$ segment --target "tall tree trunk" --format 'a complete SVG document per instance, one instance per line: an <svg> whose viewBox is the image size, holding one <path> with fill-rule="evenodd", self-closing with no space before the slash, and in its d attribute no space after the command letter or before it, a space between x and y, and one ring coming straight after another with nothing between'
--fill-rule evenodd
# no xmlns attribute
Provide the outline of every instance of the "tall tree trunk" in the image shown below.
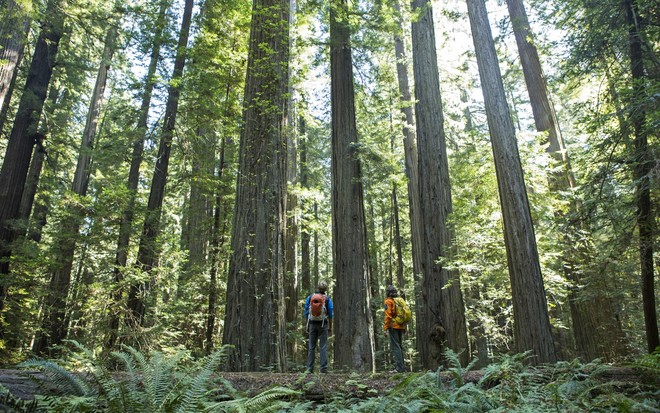
<svg viewBox="0 0 660 413"><path fill-rule="evenodd" d="M233 345L234 349L228 360L226 369L236 371L256 371L264 367L273 366L279 371L286 371L286 346L284 281L285 277L286 189L287 154L286 141L289 41L289 2L285 0L254 0L251 27L238 172L231 245L232 252L227 283L227 301L223 343Z"/></svg>
<svg viewBox="0 0 660 413"><path fill-rule="evenodd" d="M319 256L319 230L315 226L313 238L314 250L313 262L312 281L312 286L318 285L320 279ZM318 211L318 202L314 202L314 222L317 223L319 222Z"/></svg>
<svg viewBox="0 0 660 413"><path fill-rule="evenodd" d="M310 250L311 236L309 223L313 217L309 214L311 205L304 203L301 206L301 271L301 291L303 296L313 293L311 279L311 259ZM302 114L299 119L299 134L300 178L300 185L302 190L309 188L309 169L307 163L307 147L306 122Z"/></svg>
<svg viewBox="0 0 660 413"><path fill-rule="evenodd" d="M288 88L288 118L287 122L288 128L286 132L287 140L287 188L289 184L295 190L287 189L285 255L286 271L285 286L286 308L286 322L292 325L296 323L298 316L298 248L299 226L299 203L297 194L298 178L298 150L297 145L298 139L295 124L294 98L298 91L290 84ZM299 340L294 336L290 336L287 345L287 353L290 359L295 360ZM296 5L296 0L289 0L289 10L290 24L294 25ZM289 47L292 48L292 38L289 37ZM291 68L289 67L289 78L291 78Z"/></svg>
<svg viewBox="0 0 660 413"><path fill-rule="evenodd" d="M375 371L375 356L372 318L368 251L360 160L356 149L358 141L355 113L352 52L348 19L348 8L346 0L335 0L330 3L331 91L332 121L332 189L333 263L336 284L334 293L335 303L335 366L340 369L344 368L364 372Z"/></svg>
<svg viewBox="0 0 660 413"><path fill-rule="evenodd" d="M636 185L637 222L639 233L639 246L641 273L641 286L648 353L652 353L660 344L655 298L654 283L654 271L653 254L655 238L655 230L654 226L655 218L650 195L652 168L654 163L648 143L649 128L646 124L646 112L641 99L646 96L645 90L646 78L641 37L641 23L634 0L624 0L628 30L629 53L633 86L633 107L629 112L634 135L634 161L633 178Z"/></svg>
<svg viewBox="0 0 660 413"><path fill-rule="evenodd" d="M147 279L129 287L128 308L130 312L128 323L133 328L145 326L146 321L146 313L152 287L151 272L157 262L159 251L156 241L160 231L161 210L168 176L169 161L178 108L180 92L180 84L186 60L193 5L193 0L186 0L185 3L172 77L168 91L168 95L161 138L152 180L146 215L139 245L137 259L137 264Z"/></svg>
<svg viewBox="0 0 660 413"><path fill-rule="evenodd" d="M555 362L556 357L547 308L543 279L541 273L537 248L521 163L518 151L514 127L507 106L505 94L484 0L467 0L468 10L479 70L494 157L503 218L504 236L512 291L514 322L514 336L516 352L531 350L535 356L530 362L535 363Z"/></svg>
<svg viewBox="0 0 660 413"><path fill-rule="evenodd" d="M43 163L46 155L43 140L44 136L39 133L35 141L36 147L34 150L27 177L23 195L19 209L19 219L24 222L28 222L37 190L39 180L43 167ZM29 225L26 229L26 231L29 230Z"/></svg>
<svg viewBox="0 0 660 413"><path fill-rule="evenodd" d="M3 20L0 24L0 131L3 128L18 71L19 66L23 56L25 45L25 41L30 20L22 6L14 0L7 0L6 5L6 10L3 16Z"/></svg>
<svg viewBox="0 0 660 413"><path fill-rule="evenodd" d="M129 198L125 208L123 209L120 221L119 234L113 274L115 284L110 314L109 333L106 346L110 349L114 348L117 342L119 332L121 311L124 292L120 284L124 277L124 269L127 265L128 251L135 211L135 202L139 180L139 172L143 157L144 147L147 131L147 123L153 92L156 82L156 72L162 44L166 13L171 0L160 0L158 15L155 24L155 33L151 52L150 61L145 78L145 83L135 134L133 141L130 167L126 186L129 192Z"/></svg>
<svg viewBox="0 0 660 413"><path fill-rule="evenodd" d="M392 185L391 197L392 213L390 223L391 229L396 258L396 273L397 287L402 289L404 286L404 268L402 248L402 241L400 228L399 209L397 190L397 186L394 181ZM395 143L393 137L391 140L391 151L393 155L395 152Z"/></svg>
<svg viewBox="0 0 660 413"><path fill-rule="evenodd" d="M421 293L417 298L417 341L423 368L435 369L441 363L443 345L440 332L444 329L447 346L460 355L461 362L466 365L469 359L469 348L463 299L458 271L446 269L446 261L452 258L455 234L447 219L452 212L452 202L438 71L432 8L425 0L413 0L413 11L421 11L420 19L412 23L413 64L415 79L415 94L417 101L415 108L417 133L420 210L422 221L422 266Z"/></svg>
<svg viewBox="0 0 660 413"><path fill-rule="evenodd" d="M59 100L66 101L70 94L68 90L62 90L56 82L51 82L44 109L43 122L40 123L39 128L34 137L37 148L34 152L24 191L24 195L21 202L21 219L27 219L29 213L33 216L28 224L27 237L37 243L41 242L43 229L46 224L50 206L51 190L53 184L52 180L44 182L41 175L44 161L49 160L48 165L58 165L59 153L55 151L53 157L48 157L45 148L45 142L53 127L48 120L54 118L54 114ZM58 119L59 124L66 125L71 114L70 110L64 119ZM36 192L40 189L40 200L36 202ZM61 73L62 68L56 68L54 76L58 78L58 69Z"/></svg>
<svg viewBox="0 0 660 413"><path fill-rule="evenodd" d="M9 261L11 254L11 244L15 235L12 221L18 218L20 205L33 149L35 143L33 138L37 128L56 58L59 42L63 32L64 17L60 9L60 0L50 0L47 5L47 18L42 24L42 30L38 38L22 95L7 146L2 167L0 171L0 279L0 315L3 310L9 287Z"/></svg>
<svg viewBox="0 0 660 413"><path fill-rule="evenodd" d="M67 335L67 299L71 282L71 273L76 245L79 238L79 230L86 213L78 197L85 198L88 189L91 172L92 152L107 80L107 76L115 49L115 40L117 36L117 27L118 21L113 21L106 35L105 44L88 112L72 186L73 197L61 222L61 228L57 236L58 240L54 243L56 260L45 300L41 334L33 347L33 351L39 355L56 355L55 346L60 345Z"/></svg>
<svg viewBox="0 0 660 413"><path fill-rule="evenodd" d="M215 145L210 136L209 132L200 127L190 143L192 160L191 165L190 193L188 201L187 218L183 225L187 227L181 232L188 235L185 244L188 254L177 283L177 300L186 297L183 292L188 290L195 277L206 272L208 247L211 236L213 217L213 198L208 188L208 183L213 175L216 151Z"/></svg>
<svg viewBox="0 0 660 413"><path fill-rule="evenodd" d="M395 38L395 47L397 78L401 104L401 110L405 118L403 129L403 136L405 167L407 182L411 236L413 264L413 272L420 275L422 266L422 254L420 250L423 244L422 239L422 219L420 215L419 177L418 170L418 160L412 97L411 95L407 61L408 57L406 53L403 38L404 29L400 3L396 0L394 5L399 23L398 32Z"/></svg>
<svg viewBox="0 0 660 413"><path fill-rule="evenodd" d="M522 0L506 0L520 57L537 131L548 133L548 146L546 150L559 165L560 169L553 169L548 178L550 186L555 192L563 192L575 189L576 185L567 150L562 137L554 107L550 98L538 53L536 48L524 4ZM606 357L605 353L599 351L599 345L607 341L612 332L598 325L596 313L604 313L609 302L596 291L591 291L587 294L580 294L579 287L584 281L577 271L573 257L578 254L568 233L565 237L567 249L562 255L564 277L573 286L569 291L569 304L573 326L572 330L578 355L585 360L590 361L598 357ZM581 206L573 201L570 206L573 213L577 213ZM584 227L581 221L577 227Z"/></svg>
<svg viewBox="0 0 660 413"><path fill-rule="evenodd" d="M396 272L397 288L405 288L404 271L404 267L402 251L402 242L400 229L399 210L397 195L397 186L393 184L392 193L392 203L393 215L392 219L394 227L394 243L396 254Z"/></svg>
<svg viewBox="0 0 660 413"><path fill-rule="evenodd" d="M222 245L222 236L224 232L220 229L223 222L224 208L222 188L217 184L215 191L215 200L213 222L210 250L210 277L208 289L208 304L206 330L206 340L205 349L207 354L210 354L214 348L213 336L216 328L217 300L217 284L220 262L220 252ZM218 183L222 181L225 165L225 153L226 139L223 137L221 144L216 178Z"/></svg>

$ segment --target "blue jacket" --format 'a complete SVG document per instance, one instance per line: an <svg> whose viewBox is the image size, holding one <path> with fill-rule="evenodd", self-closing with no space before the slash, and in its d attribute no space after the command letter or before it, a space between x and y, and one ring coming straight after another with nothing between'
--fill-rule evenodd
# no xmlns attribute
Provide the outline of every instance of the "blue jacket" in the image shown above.
<svg viewBox="0 0 660 413"><path fill-rule="evenodd" d="M333 317L333 303L330 297L326 294L326 301L325 303L328 319L332 319ZM306 299L304 310L304 319L307 320L309 316L311 295L309 295ZM316 293L321 293L318 291L316 291Z"/></svg>

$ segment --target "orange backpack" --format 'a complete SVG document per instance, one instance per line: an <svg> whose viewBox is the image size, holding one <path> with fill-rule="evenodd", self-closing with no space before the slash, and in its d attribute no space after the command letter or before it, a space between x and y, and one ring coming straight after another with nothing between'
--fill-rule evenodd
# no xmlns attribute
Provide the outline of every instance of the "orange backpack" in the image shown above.
<svg viewBox="0 0 660 413"><path fill-rule="evenodd" d="M310 299L310 303L309 320L316 321L323 321L327 319L327 310L325 305L326 297L324 294L318 293L314 293Z"/></svg>

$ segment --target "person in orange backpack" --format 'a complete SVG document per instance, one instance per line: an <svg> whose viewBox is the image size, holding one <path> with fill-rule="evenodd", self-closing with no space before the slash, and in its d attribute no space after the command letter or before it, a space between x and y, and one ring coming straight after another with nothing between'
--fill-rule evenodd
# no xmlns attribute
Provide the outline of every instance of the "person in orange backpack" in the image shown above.
<svg viewBox="0 0 660 413"><path fill-rule="evenodd" d="M395 320L397 315L395 302L394 298L398 296L397 290L394 286L390 285L386 289L386 297L384 301L385 305L384 320L384 331L385 335L389 335L391 351L394 358L396 370L392 372L405 372L406 370L403 357L402 342L403 335L406 329L405 323L399 325Z"/></svg>
<svg viewBox="0 0 660 413"><path fill-rule="evenodd" d="M330 297L326 294L327 288L327 282L321 281L318 285L315 293L308 296L305 303L304 313L304 317L306 321L306 330L308 334L308 347L307 372L314 372L316 346L318 342L320 357L320 369L321 373L328 373L327 344L328 336L332 334L333 303Z"/></svg>

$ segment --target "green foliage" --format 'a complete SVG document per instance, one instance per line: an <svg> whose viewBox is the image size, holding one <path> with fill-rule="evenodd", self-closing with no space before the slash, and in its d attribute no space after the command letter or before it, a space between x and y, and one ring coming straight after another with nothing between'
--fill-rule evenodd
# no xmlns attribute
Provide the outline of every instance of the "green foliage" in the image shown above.
<svg viewBox="0 0 660 413"><path fill-rule="evenodd" d="M280 399L289 398L300 395L300 392L284 387L274 387L252 397L239 398L235 400L221 402L210 405L206 408L205 412L235 412L239 413L256 412L270 412L289 411L290 408L294 411L301 411L301 409L309 406L309 403L303 403L303 406L294 407L293 403Z"/></svg>
<svg viewBox="0 0 660 413"><path fill-rule="evenodd" d="M654 372L647 383L635 380L617 381L611 378L611 366L597 362L583 364L577 360L533 367L524 362L529 354L504 355L496 358L496 362L487 367L478 381L467 376L471 367L460 367L458 355L449 350L444 354L450 368L435 372L403 374L392 377L398 384L386 394L378 394L368 391L370 377L353 373L347 379L344 387L334 394L326 394L325 402L315 403L304 400L304 391L277 385L251 397L241 396L226 380L214 377L214 373L223 357L222 351L197 361L188 360L183 352L165 353L154 352L149 357L127 346L124 351L114 353L113 357L120 367L119 371L111 371L89 351L72 342L76 350L68 360L59 360L76 372L68 372L53 361L35 360L25 363L22 367L37 368L45 373L50 395L55 391L59 396L38 396L35 403L20 402L0 386L0 401L22 413L41 411L58 412L278 412L465 412L550 412L587 411L610 412L657 412L660 408L660 392L657 388L658 372Z"/></svg>
<svg viewBox="0 0 660 413"><path fill-rule="evenodd" d="M57 395L47 395L39 398L39 405L53 412L78 411L139 412L193 412L202 410L207 402L210 389L215 387L213 375L224 358L224 349L217 351L205 358L196 361L190 360L188 352L180 350L172 353L154 352L147 356L131 347L125 347L124 351L112 353L112 358L121 370L112 372L106 365L109 360L98 359L93 353L74 342L70 342L75 350L70 353L70 358L61 362L71 365L71 372L54 362L43 360L31 360L20 364L24 368L36 368L42 371L46 377L42 383L57 390Z"/></svg>
<svg viewBox="0 0 660 413"><path fill-rule="evenodd" d="M35 400L28 401L20 399L11 394L8 389L1 385L0 386L0 408L9 409L8 412L19 413L36 413L38 408L38 402Z"/></svg>
<svg viewBox="0 0 660 413"><path fill-rule="evenodd" d="M633 363L633 366L656 374L660 374L660 346L654 350L654 353L643 355L635 359Z"/></svg>
<svg viewBox="0 0 660 413"><path fill-rule="evenodd" d="M335 396L330 403L318 407L318 411L329 412L340 411L363 412L446 412L523 412L594 411L609 412L631 411L648 412L657 411L660 407L657 397L660 393L652 384L645 387L637 383L625 383L609 380L606 375L610 367L597 362L585 364L575 361L539 367L531 367L524 362L529 354L509 355L498 357L496 362L484 370L481 380L466 382L465 375L469 369L459 367L457 355L449 352L444 355L453 366L447 371L406 375L396 387L386 395L362 400L348 398L346 393Z"/></svg>
<svg viewBox="0 0 660 413"><path fill-rule="evenodd" d="M462 387L465 383L465 375L471 370L472 370L478 361L478 359L472 359L468 365L464 367L461 365L461 361L458 354L449 348L446 348L444 352L444 359L448 366L445 370L441 367L437 372L443 371L448 372L451 377L453 385L457 387Z"/></svg>

